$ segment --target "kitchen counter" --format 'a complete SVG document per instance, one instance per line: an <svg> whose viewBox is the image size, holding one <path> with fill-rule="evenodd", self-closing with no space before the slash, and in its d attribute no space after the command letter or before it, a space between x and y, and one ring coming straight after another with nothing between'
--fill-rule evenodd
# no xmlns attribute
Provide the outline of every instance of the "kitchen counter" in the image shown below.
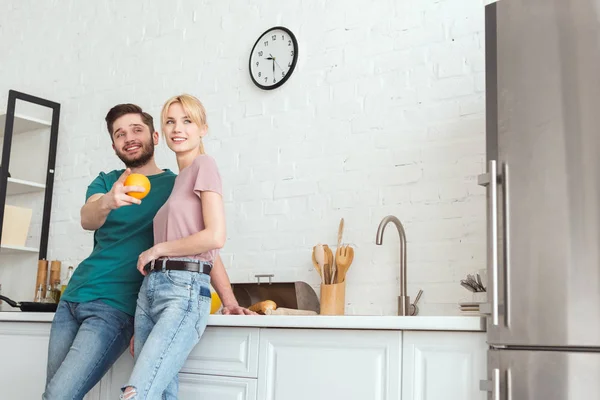
<svg viewBox="0 0 600 400"><path fill-rule="evenodd" d="M407 317L391 316L322 316L318 315L312 316L241 316L211 315L208 320L208 326L279 328L332 329L345 329L396 330L433 331L461 331L482 332L486 330L485 318L478 316L411 316ZM0 312L0 322L52 322L54 313L38 313L14 311Z"/></svg>
<svg viewBox="0 0 600 400"><path fill-rule="evenodd" d="M211 398L249 400L265 399L280 400L327 400L340 397L349 400L380 399L416 399L427 393L430 399L461 400L481 400L487 395L479 389L479 381L486 379L486 363L487 345L483 318L474 316L423 316L407 317L385 316L236 316L211 315L201 340L190 353L180 371L180 386L179 399ZM44 389L52 313L27 313L15 312L0 312L0 354L8 361L0 369L0 386L3 399L39 399ZM85 399L97 400L118 398L134 367L134 358L126 350ZM302 371L300 386L298 371Z"/></svg>

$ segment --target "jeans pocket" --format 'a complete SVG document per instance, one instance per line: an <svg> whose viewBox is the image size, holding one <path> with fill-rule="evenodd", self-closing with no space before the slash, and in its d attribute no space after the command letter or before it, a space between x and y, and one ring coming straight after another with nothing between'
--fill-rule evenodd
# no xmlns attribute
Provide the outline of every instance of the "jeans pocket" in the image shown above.
<svg viewBox="0 0 600 400"><path fill-rule="evenodd" d="M167 270L165 273L167 280L174 285L180 287L190 289L192 284L192 273L187 271L179 271Z"/></svg>
<svg viewBox="0 0 600 400"><path fill-rule="evenodd" d="M207 284L203 283L200 284L199 295L199 301L205 301L210 302L211 300L211 293L210 289Z"/></svg>

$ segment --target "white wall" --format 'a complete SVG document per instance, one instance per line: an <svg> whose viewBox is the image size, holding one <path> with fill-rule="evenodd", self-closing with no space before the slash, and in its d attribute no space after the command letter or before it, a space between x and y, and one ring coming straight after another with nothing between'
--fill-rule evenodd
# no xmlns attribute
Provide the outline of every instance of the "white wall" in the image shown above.
<svg viewBox="0 0 600 400"><path fill-rule="evenodd" d="M199 97L207 106L210 129L206 150L217 159L224 181L229 239L222 253L233 282L253 281L256 273L274 273L277 281L305 280L318 289L319 279L311 264L311 247L319 242L335 244L339 219L345 217L344 241L355 245L356 257L347 279L348 314L396 314L399 273L398 234L389 226L382 247L373 244L379 220L391 213L404 222L408 239L409 296L423 288L421 314L457 314L457 301L470 297L457 281L485 265L485 218L484 189L476 185L476 176L484 170L484 0L410 0L246 1L224 0L144 2L102 1L98 2L5 0L0 18L0 109L5 109L8 89L16 89L62 103L49 257L75 265L91 252L92 236L81 229L78 218L87 185L99 171L121 167L111 150L103 119L109 108L118 102L136 102L158 118L161 105L170 96L187 91ZM287 84L275 91L262 91L252 85L247 70L249 51L259 35L273 25L286 25L299 39L299 65ZM23 299L32 297L37 257L0 258L0 275L3 292ZM174 158L161 142L157 156L160 166L176 169ZM38 240L34 224L30 243Z"/></svg>

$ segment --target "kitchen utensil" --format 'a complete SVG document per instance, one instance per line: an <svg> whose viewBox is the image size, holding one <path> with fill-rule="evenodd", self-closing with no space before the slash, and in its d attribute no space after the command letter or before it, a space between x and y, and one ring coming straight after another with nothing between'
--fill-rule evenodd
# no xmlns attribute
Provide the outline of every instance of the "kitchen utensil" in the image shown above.
<svg viewBox="0 0 600 400"><path fill-rule="evenodd" d="M345 281L340 283L332 284L323 284L320 288L320 315L344 315L345 311Z"/></svg>
<svg viewBox="0 0 600 400"><path fill-rule="evenodd" d="M325 273L326 283L331 283L332 279L333 268L334 258L332 251L326 243L323 247L325 254L325 263L324 267Z"/></svg>
<svg viewBox="0 0 600 400"><path fill-rule="evenodd" d="M3 300L13 308L20 308L21 311L26 312L55 312L57 308L57 303L49 303L27 302L17 302L5 296L0 295L0 300Z"/></svg>
<svg viewBox="0 0 600 400"><path fill-rule="evenodd" d="M418 314L419 310L417 304L423 292L423 290L419 290L419 291L415 299L414 303L410 305L409 309L410 313L408 313L412 316L414 316Z"/></svg>
<svg viewBox="0 0 600 400"><path fill-rule="evenodd" d="M485 289L482 284L480 284L477 280L475 276L468 274L467 277L468 282L474 287L475 287L478 292L484 291Z"/></svg>
<svg viewBox="0 0 600 400"><path fill-rule="evenodd" d="M486 291L486 289L484 285L483 284L481 277L479 273L477 273L476 278L477 276L477 281L480 286L482 289L482 291Z"/></svg>
<svg viewBox="0 0 600 400"><path fill-rule="evenodd" d="M316 258L315 254L316 252L316 246L314 246L312 252L312 259L313 265L315 269L318 273L321 278L322 276L322 271L321 267L317 261Z"/></svg>
<svg viewBox="0 0 600 400"><path fill-rule="evenodd" d="M352 247L348 245L339 247L336 251L336 259L338 275L337 282L344 282L345 280L346 274L353 260L354 256L354 251Z"/></svg>
<svg viewBox="0 0 600 400"><path fill-rule="evenodd" d="M466 289L472 292L476 292L477 290L475 287L470 284L471 283L465 280L460 280L461 286L465 287Z"/></svg>
<svg viewBox="0 0 600 400"><path fill-rule="evenodd" d="M321 278L323 285L326 281L325 280L325 267L324 269L325 261L325 252L322 244L317 244L314 249L315 257L315 261L316 261L318 266L319 266Z"/></svg>
<svg viewBox="0 0 600 400"><path fill-rule="evenodd" d="M344 220L345 219L341 218L340 223L338 229L337 245L336 252L341 246L343 233L344 225ZM337 258L334 258L333 264L333 268L331 282L332 284L335 283L335 278L337 271Z"/></svg>

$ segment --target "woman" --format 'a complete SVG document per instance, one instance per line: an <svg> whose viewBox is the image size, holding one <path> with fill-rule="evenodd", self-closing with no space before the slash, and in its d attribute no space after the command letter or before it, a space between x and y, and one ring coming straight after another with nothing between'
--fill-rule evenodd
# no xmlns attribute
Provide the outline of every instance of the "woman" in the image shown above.
<svg viewBox="0 0 600 400"><path fill-rule="evenodd" d="M205 154L202 139L207 133L206 112L201 102L193 96L184 94L169 99L163 107L161 117L162 130L168 147L175 152L179 170L171 195L154 218L155 245L140 255L137 268L145 276L138 299L135 320L135 334L133 342L135 358L135 366L128 383L123 389L122 399L176 399L178 390L177 374L204 332L210 310L211 297L210 288L211 282L223 302L223 314L256 314L239 306L233 295L228 277L218 253L226 238L221 179L217 166L213 158Z"/></svg>

